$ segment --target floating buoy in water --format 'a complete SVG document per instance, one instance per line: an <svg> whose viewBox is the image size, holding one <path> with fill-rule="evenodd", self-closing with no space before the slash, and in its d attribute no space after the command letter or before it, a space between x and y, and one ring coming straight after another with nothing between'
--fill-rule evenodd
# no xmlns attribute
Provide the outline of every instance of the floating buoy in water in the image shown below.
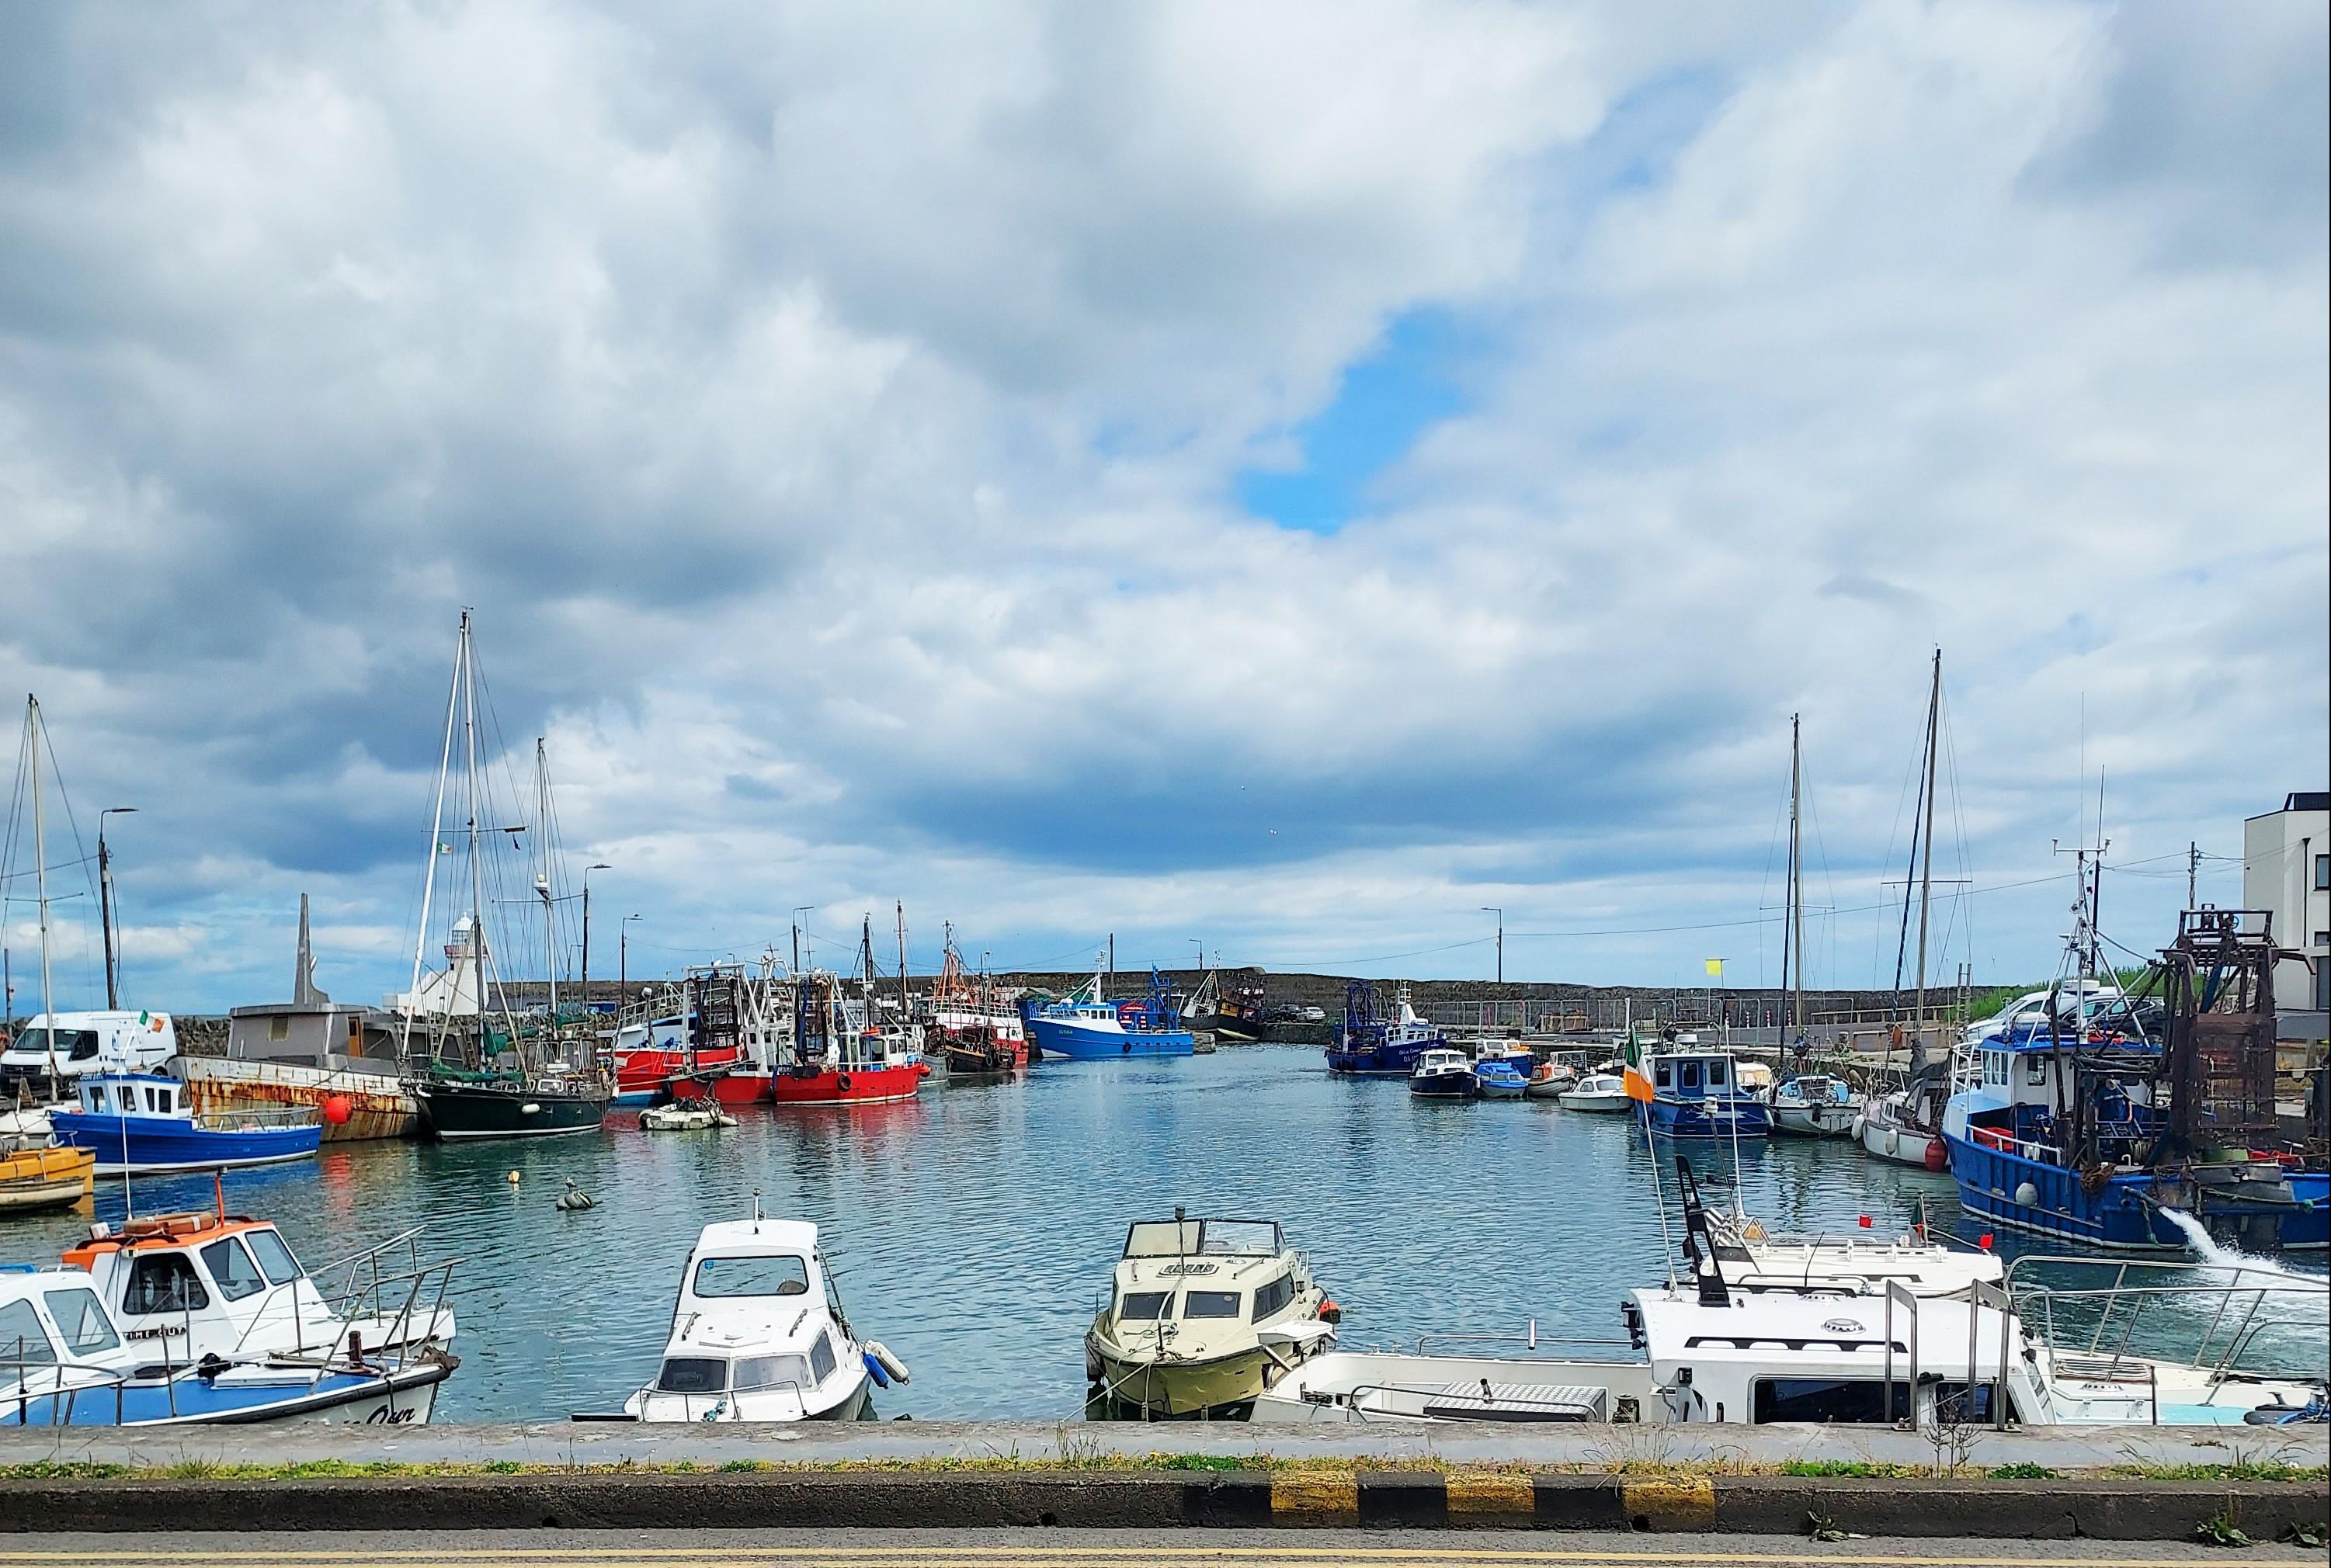
<svg viewBox="0 0 2331 1568"><path fill-rule="evenodd" d="M506 1179L509 1184L515 1186L521 1183L521 1173L514 1169L509 1173Z"/></svg>
<svg viewBox="0 0 2331 1568"><path fill-rule="evenodd" d="M334 1126L346 1126L352 1117L352 1103L347 1096L334 1093L323 1101L322 1113L325 1121Z"/></svg>

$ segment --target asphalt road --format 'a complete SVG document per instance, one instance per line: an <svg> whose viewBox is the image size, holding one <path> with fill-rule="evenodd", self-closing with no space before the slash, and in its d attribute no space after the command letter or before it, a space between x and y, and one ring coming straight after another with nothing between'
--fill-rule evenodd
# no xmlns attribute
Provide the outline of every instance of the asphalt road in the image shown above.
<svg viewBox="0 0 2331 1568"><path fill-rule="evenodd" d="M150 1537L131 1535L0 1536L0 1568L338 1568L344 1564L381 1564L389 1568L501 1568L502 1564L538 1563L558 1568L709 1568L726 1563L782 1568L1555 1568L1608 1563L1622 1568L1784 1568L1793 1564L1868 1565L1871 1568L2029 1568L2064 1563L2090 1568L2151 1568L2227 1559L2225 1550L2183 1544L1866 1539L1824 1544L1734 1535L1616 1535L1491 1532L1086 1531L1021 1530L793 1532L421 1532L392 1535L189 1534ZM2241 1554L2248 1562L2323 1562L2321 1553L2265 1544Z"/></svg>

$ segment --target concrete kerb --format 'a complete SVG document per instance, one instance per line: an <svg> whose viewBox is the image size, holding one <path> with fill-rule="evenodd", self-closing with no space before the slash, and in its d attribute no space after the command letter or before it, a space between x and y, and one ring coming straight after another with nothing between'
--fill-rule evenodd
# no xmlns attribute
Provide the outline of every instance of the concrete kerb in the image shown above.
<svg viewBox="0 0 2331 1568"><path fill-rule="evenodd" d="M2223 1511L2259 1540L2326 1516L2321 1483L1881 1479L1737 1476L1660 1478L1381 1470L1334 1476L1251 1470L1196 1473L1159 1469L1076 1472L1013 1470L642 1474L604 1470L532 1474L252 1479L127 1478L0 1481L0 1531L256 1531L579 1528L583 1529L1057 1526L1106 1528L1301 1526L1477 1527L1804 1535L1815 1520L1865 1535L2188 1540L2201 1523Z"/></svg>

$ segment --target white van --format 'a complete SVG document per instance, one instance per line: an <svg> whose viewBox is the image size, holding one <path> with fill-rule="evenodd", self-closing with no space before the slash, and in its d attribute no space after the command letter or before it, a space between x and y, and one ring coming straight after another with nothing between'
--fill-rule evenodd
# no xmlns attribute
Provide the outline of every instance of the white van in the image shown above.
<svg viewBox="0 0 2331 1568"><path fill-rule="evenodd" d="M177 1051L174 1022L167 1013L123 1011L94 1011L55 1013L53 1045L50 1040L50 1014L35 1014L0 1052L0 1090L28 1080L70 1082L83 1073L103 1068L156 1070Z"/></svg>

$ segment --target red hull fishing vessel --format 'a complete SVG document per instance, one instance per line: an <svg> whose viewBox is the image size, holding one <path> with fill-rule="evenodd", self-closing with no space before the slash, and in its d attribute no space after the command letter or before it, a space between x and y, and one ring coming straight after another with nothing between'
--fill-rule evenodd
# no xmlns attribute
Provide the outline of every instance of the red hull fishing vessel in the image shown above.
<svg viewBox="0 0 2331 1568"><path fill-rule="evenodd" d="M837 976L821 971L802 975L792 986L792 1039L780 1044L768 1031L748 1030L745 1061L714 1076L673 1081L674 1092L684 1098L709 1095L723 1105L813 1106L886 1103L913 1098L930 1070L921 1060L920 1044L907 1029L885 1031L870 1022L875 1011L870 933L861 948L863 998L856 1006L844 1003Z"/></svg>

